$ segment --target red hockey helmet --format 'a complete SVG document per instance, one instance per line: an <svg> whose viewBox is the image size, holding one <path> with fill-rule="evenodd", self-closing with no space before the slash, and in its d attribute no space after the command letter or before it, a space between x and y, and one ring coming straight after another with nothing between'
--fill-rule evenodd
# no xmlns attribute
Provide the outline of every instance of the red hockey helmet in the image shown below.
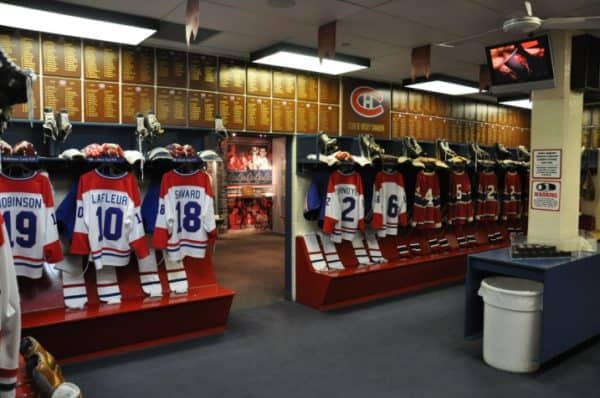
<svg viewBox="0 0 600 398"><path fill-rule="evenodd" d="M2 155L12 155L13 151L13 149L6 141L2 140L0 140L0 151Z"/></svg>
<svg viewBox="0 0 600 398"><path fill-rule="evenodd" d="M92 144L87 145L82 151L88 159L89 158L96 158L102 156L103 152L103 147L100 145L96 143L92 143Z"/></svg>
<svg viewBox="0 0 600 398"><path fill-rule="evenodd" d="M37 152L31 142L25 141L24 140L19 142L14 146L13 151L13 155L20 156L36 156Z"/></svg>
<svg viewBox="0 0 600 398"><path fill-rule="evenodd" d="M104 143L102 146L102 152L104 156L111 157L124 157L124 152L120 145L112 143Z"/></svg>

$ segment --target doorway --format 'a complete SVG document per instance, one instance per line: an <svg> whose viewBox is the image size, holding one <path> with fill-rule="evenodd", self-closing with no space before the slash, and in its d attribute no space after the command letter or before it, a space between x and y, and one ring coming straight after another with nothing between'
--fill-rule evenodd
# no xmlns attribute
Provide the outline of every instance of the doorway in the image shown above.
<svg viewBox="0 0 600 398"><path fill-rule="evenodd" d="M227 216L215 248L214 261L218 282L238 292L232 307L233 311L270 305L285 299L285 249L286 137L275 138L260 134L238 136L229 138L225 158Z"/></svg>

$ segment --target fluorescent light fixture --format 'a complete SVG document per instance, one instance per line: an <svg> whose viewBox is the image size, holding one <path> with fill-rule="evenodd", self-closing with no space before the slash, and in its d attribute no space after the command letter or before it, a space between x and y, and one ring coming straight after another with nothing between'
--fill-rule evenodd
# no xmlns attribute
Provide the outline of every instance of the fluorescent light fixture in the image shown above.
<svg viewBox="0 0 600 398"><path fill-rule="evenodd" d="M317 50L306 47L288 44L280 43L265 49L253 52L250 57L252 62L260 64L315 72L333 75L337 75L370 68L370 60L366 58L352 56L341 54L336 54L334 59L328 59L324 58L321 63L317 54Z"/></svg>
<svg viewBox="0 0 600 398"><path fill-rule="evenodd" d="M530 99L526 98L522 99L501 100L499 102L499 104L515 107L526 109L532 109L532 103Z"/></svg>
<svg viewBox="0 0 600 398"><path fill-rule="evenodd" d="M414 81L414 82L410 79L405 79L403 82L403 86L407 88L443 94L457 96L463 95L476 94L480 92L480 90L476 83L452 77L439 74L435 74L427 78L421 78Z"/></svg>
<svg viewBox="0 0 600 398"><path fill-rule="evenodd" d="M158 23L154 20L110 12L63 3L48 2L20 1L19 5L13 4L0 3L0 25L16 28L42 32L131 45L138 45L157 31ZM49 8L58 3L55 9Z"/></svg>

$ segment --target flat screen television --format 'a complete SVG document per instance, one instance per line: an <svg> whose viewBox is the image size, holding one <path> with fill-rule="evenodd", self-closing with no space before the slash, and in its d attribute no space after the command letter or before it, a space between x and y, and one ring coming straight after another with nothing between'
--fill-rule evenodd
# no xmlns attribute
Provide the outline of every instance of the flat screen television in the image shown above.
<svg viewBox="0 0 600 398"><path fill-rule="evenodd" d="M527 91L532 89L551 88L555 86L551 49L549 37L545 35L486 47L487 60L491 73L491 91L497 93L518 92Z"/></svg>

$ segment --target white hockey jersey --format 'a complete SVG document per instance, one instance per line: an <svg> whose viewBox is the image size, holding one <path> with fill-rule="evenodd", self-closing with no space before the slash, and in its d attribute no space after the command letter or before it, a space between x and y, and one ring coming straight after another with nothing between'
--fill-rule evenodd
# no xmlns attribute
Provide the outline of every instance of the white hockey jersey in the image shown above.
<svg viewBox="0 0 600 398"><path fill-rule="evenodd" d="M173 170L164 174L162 178L158 206L158 212L152 242L154 247L158 249L166 249L167 257L173 261L178 261L187 256L204 259L209 240L216 238L216 225L214 212L213 195L209 175L202 171L185 174Z"/></svg>
<svg viewBox="0 0 600 398"><path fill-rule="evenodd" d="M132 247L140 260L144 259L150 254L147 246L140 211L140 193L134 176L130 172L117 177L110 177L100 174L97 170L93 170L80 177L77 194L77 209L75 227L72 240L71 253L85 255L90 253L97 269L102 269L103 266L126 266L129 262Z"/></svg>
<svg viewBox="0 0 600 398"><path fill-rule="evenodd" d="M365 230L364 215L364 194L361 177L356 171L349 174L343 174L339 170L332 173L329 179L328 185L323 231L328 234L331 234L331 240L336 243L346 240L352 241L356 232Z"/></svg>
<svg viewBox="0 0 600 398"><path fill-rule="evenodd" d="M403 176L398 172L389 173L381 170L376 176L374 185L373 204L373 216L372 225L377 231L378 237L384 237L387 235L397 236L398 226L405 226L408 224L407 209L407 202Z"/></svg>
<svg viewBox="0 0 600 398"><path fill-rule="evenodd" d="M44 262L53 263L60 262L63 258L62 249L58 239L57 225L54 210L54 202L52 188L47 175L37 172L31 176L24 178L8 177L0 174L0 211L3 216L8 234L7 238L12 249L15 269L17 275L35 279L42 278Z"/></svg>
<svg viewBox="0 0 600 398"><path fill-rule="evenodd" d="M0 214L0 397L5 398L13 398L15 395L19 357L19 350L21 331L20 300L17 283L10 245L7 232L4 221Z"/></svg>

